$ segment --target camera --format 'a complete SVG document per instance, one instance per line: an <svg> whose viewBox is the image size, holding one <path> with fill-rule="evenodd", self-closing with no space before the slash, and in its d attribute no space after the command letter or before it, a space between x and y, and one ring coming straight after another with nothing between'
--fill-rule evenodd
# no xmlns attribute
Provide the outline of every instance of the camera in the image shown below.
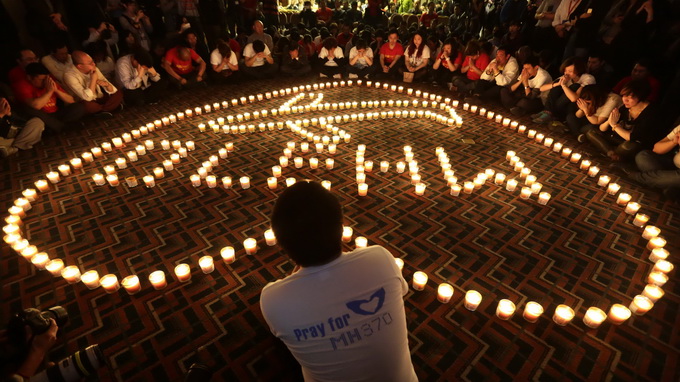
<svg viewBox="0 0 680 382"><path fill-rule="evenodd" d="M39 309L31 308L25 309L12 317L8 326L9 337L24 338L24 327L27 326L31 328L33 335L41 334L48 330L51 324L49 319L54 319L58 327L63 327L68 321L68 314L64 307L59 306L55 306L41 312ZM24 342L22 341L13 341L16 343Z"/></svg>
<svg viewBox="0 0 680 382"><path fill-rule="evenodd" d="M92 376L99 368L105 364L105 358L98 344L88 346L85 350L80 350L63 359L56 364L35 375L30 378L31 382L74 382L79 381L83 378Z"/></svg>

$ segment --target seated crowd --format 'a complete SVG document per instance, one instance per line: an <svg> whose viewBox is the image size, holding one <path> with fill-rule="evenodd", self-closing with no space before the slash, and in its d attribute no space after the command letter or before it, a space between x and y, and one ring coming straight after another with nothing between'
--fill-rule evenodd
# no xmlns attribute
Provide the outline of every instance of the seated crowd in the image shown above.
<svg viewBox="0 0 680 382"><path fill-rule="evenodd" d="M276 77L279 72L288 76L304 76L313 73L319 77L416 82L435 87L469 103L498 105L517 117L525 117L550 129L563 130L617 164L613 166L636 180L661 189L670 196L676 196L680 187L679 126L676 112L667 113L663 84L654 76L655 58L666 52L654 51L649 43L653 33L661 33L661 23L655 22L664 1L608 0L597 6L582 0L544 0L535 5L506 0L495 13L479 9L477 1L430 2L422 13L417 2L401 1L384 9L354 1L341 6L320 0L318 5L305 1L295 23L279 24L278 9L269 9L253 19L238 19L234 27L212 28L197 8L194 14L165 14L151 19L133 0L121 0L118 7L107 11L105 20L83 32L83 44L50 40L49 51L41 60L32 49L20 49L16 54L17 65L6 74L11 93L0 102L2 121L0 152L7 156L38 143L42 129L56 133L81 126L80 119L89 115L107 118L125 105L133 106L158 103L168 87L180 89Z"/></svg>

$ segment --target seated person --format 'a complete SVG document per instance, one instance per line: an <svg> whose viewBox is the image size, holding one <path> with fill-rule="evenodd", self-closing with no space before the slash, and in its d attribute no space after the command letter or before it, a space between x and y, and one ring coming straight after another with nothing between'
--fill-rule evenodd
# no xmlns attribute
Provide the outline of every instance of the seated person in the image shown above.
<svg viewBox="0 0 680 382"><path fill-rule="evenodd" d="M138 5L135 0L121 0L120 2L124 9L124 11L120 17L119 22L122 29L123 30L131 32L135 37L136 41L145 49L150 52L151 48L151 42L150 35L154 32L152 23L150 19Z"/></svg>
<svg viewBox="0 0 680 382"><path fill-rule="evenodd" d="M642 79L647 81L650 85L651 91L649 101L653 102L657 101L660 93L661 85L659 81L651 73L650 69L651 63L645 59L640 59L635 64L631 72L631 75L622 79L616 84L612 90L615 93L621 95L621 91L627 83L635 79Z"/></svg>
<svg viewBox="0 0 680 382"><path fill-rule="evenodd" d="M338 46L342 47L343 48L353 39L354 35L350 30L351 28L349 24L343 23L341 27L341 33L339 33L336 37L337 43L338 41Z"/></svg>
<svg viewBox="0 0 680 382"><path fill-rule="evenodd" d="M577 57L567 58L562 64L560 70L564 74L553 82L542 86L541 92L549 91L545 104L545 109L539 113L532 115L532 119L535 123L544 124L556 119L560 121L564 120L571 104L577 101L583 88L588 85L595 84L595 78L591 75L586 73L586 64L581 58Z"/></svg>
<svg viewBox="0 0 680 382"><path fill-rule="evenodd" d="M455 49L455 40L447 40L443 45L441 51L435 60L432 67L432 75L433 83L440 86L447 86L448 83L451 83L454 73L458 71L463 61L462 53Z"/></svg>
<svg viewBox="0 0 680 382"><path fill-rule="evenodd" d="M349 55L349 64L348 66L349 78L358 78L365 79L374 72L375 67L373 65L373 52L367 45L366 41L362 39L359 39L354 47L351 48Z"/></svg>
<svg viewBox="0 0 680 382"><path fill-rule="evenodd" d="M316 12L316 17L317 21L321 21L325 23L327 25L329 24L333 15L333 11L332 9L327 7L326 2L325 0L319 0L318 4L318 8Z"/></svg>
<svg viewBox="0 0 680 382"><path fill-rule="evenodd" d="M304 48L294 41L289 44L286 54L284 53L281 65L281 73L293 77L306 75L311 72L311 66Z"/></svg>
<svg viewBox="0 0 680 382"><path fill-rule="evenodd" d="M432 23L432 21L437 20L439 16L438 15L435 10L435 3L431 1L431 2L428 3L428 10L427 12L422 14L419 20L421 24L422 25L426 28L430 28Z"/></svg>
<svg viewBox="0 0 680 382"><path fill-rule="evenodd" d="M35 143L40 142L44 126L43 121L36 117L30 119L25 121L13 114L11 106L5 97L0 98L0 156L6 157L14 154L21 150L31 149ZM13 135L13 139L8 137Z"/></svg>
<svg viewBox="0 0 680 382"><path fill-rule="evenodd" d="M239 69L238 64L238 59L236 54L230 47L228 43L220 39L219 38L216 49L211 52L210 57L211 71L209 72L214 80L220 82L228 80L234 80Z"/></svg>
<svg viewBox="0 0 680 382"><path fill-rule="evenodd" d="M301 366L304 379L310 381L332 380L343 381L361 380L366 381L417 381L408 346L408 333L403 298L408 292L408 286L395 262L393 255L379 245L342 253L343 212L338 199L316 182L298 182L284 191L276 202L271 218L271 224L279 244L296 265L291 275L266 285L261 292L260 306L264 318L271 332L284 343ZM323 328L324 335L307 335L309 327ZM355 336L353 341L338 339L343 336ZM376 304L364 304L375 299ZM382 321L380 329L376 326Z"/></svg>
<svg viewBox="0 0 680 382"><path fill-rule="evenodd" d="M632 179L649 186L662 189L665 196L672 199L680 200L680 125L678 125L664 138L659 141L654 145L653 150L643 150L635 156L635 161L639 172L634 172L629 174Z"/></svg>
<svg viewBox="0 0 680 382"><path fill-rule="evenodd" d="M16 61L18 65L10 70L8 74L8 78L10 84L16 81L24 80L26 76L25 67L29 64L38 62L38 58L32 50L28 49L22 49L18 52Z"/></svg>
<svg viewBox="0 0 680 382"><path fill-rule="evenodd" d="M646 80L634 80L625 85L621 92L623 104L620 108L612 110L607 121L597 128L589 128L585 135L587 140L613 161L618 161L624 159L632 159L640 150L651 149L658 140L666 133L657 123L657 108L647 100L651 90L649 84Z"/></svg>
<svg viewBox="0 0 680 382"><path fill-rule="evenodd" d="M167 51L163 60L163 68L169 76L169 81L177 88L181 90L186 87L192 87L201 84L206 84L203 82L206 69L206 62L193 50L185 45L180 45Z"/></svg>
<svg viewBox="0 0 680 382"><path fill-rule="evenodd" d="M380 69L375 77L380 78L389 77L394 78L397 74L401 65L401 61L404 54L404 48L398 41L399 38L397 29L393 29L388 32L387 42L380 47L379 56Z"/></svg>
<svg viewBox="0 0 680 382"><path fill-rule="evenodd" d="M107 52L107 47L105 41L97 41L86 46L85 50L93 59L96 65L97 69L103 74L105 78L111 82L115 80L115 63L112 57Z"/></svg>
<svg viewBox="0 0 680 382"><path fill-rule="evenodd" d="M153 66L153 60L150 54L146 50L139 46L133 48L133 50L131 54L119 58L116 65L116 71L117 83L123 90L124 97L127 104L134 105L154 104L159 102L163 91L167 88L167 82L161 80L161 76Z"/></svg>
<svg viewBox="0 0 680 382"><path fill-rule="evenodd" d="M451 90L455 93L459 93L464 96L470 93L474 88L476 81L480 79L481 75L490 62L490 58L488 54L482 50L478 42L473 40L467 43L464 53L466 57L463 61L460 71L465 76L455 76L452 81L452 85Z"/></svg>
<svg viewBox="0 0 680 382"><path fill-rule="evenodd" d="M244 61L243 73L251 77L260 79L273 77L277 71L274 61L268 46L261 40L255 40L255 41L246 45L243 51Z"/></svg>
<svg viewBox="0 0 680 382"><path fill-rule="evenodd" d="M195 30L190 28L182 32L182 40L189 48L194 50L205 62L209 61L210 53L207 46L204 41L200 40Z"/></svg>
<svg viewBox="0 0 680 382"><path fill-rule="evenodd" d="M47 68L54 79L62 85L64 85L64 73L74 67L72 58L65 43L61 43L55 45L51 51L51 53L41 59L42 64Z"/></svg>
<svg viewBox="0 0 680 382"><path fill-rule="evenodd" d="M404 64L400 67L399 71L405 79L407 78L406 74L411 73L413 82L424 78L428 75L428 67L430 55L430 50L420 33L416 32L412 37L411 41L406 50L404 56Z"/></svg>
<svg viewBox="0 0 680 382"><path fill-rule="evenodd" d="M539 66L539 62L538 57L532 55L526 58L523 68L518 81L514 83L509 87L502 88L500 95L503 106L509 109L514 116L522 116L542 110L543 104L540 98L540 87L553 81L550 74Z"/></svg>
<svg viewBox="0 0 680 382"><path fill-rule="evenodd" d="M87 53L80 51L73 51L73 57L74 67L67 71L64 75L64 80L65 84L74 96L76 100L81 101L85 107L86 114L99 114L104 117L111 117L111 112L119 108L123 99L123 94L107 79L103 75L96 66L94 61Z"/></svg>
<svg viewBox="0 0 680 382"><path fill-rule="evenodd" d="M595 79L597 84L601 85L609 89L611 87L615 84L613 82L614 70L606 61L603 54L598 52L591 52L588 57L587 64L587 73L592 75Z"/></svg>
<svg viewBox="0 0 680 382"><path fill-rule="evenodd" d="M587 85L583 89L575 105L572 106L567 116L566 131L578 137L579 142L585 142L585 134L591 127L597 127L606 122L613 110L620 107L622 103L621 97L614 93L609 93L602 85Z"/></svg>
<svg viewBox="0 0 680 382"><path fill-rule="evenodd" d="M492 60L481 75L479 80L475 81L475 86L473 90L473 98L470 100L466 100L466 102L475 103L480 99L485 101L500 100L500 93L502 88L511 86L517 80L519 69L516 59L512 56L510 51L505 47L499 47L496 54L496 58Z"/></svg>
<svg viewBox="0 0 680 382"><path fill-rule="evenodd" d="M352 1L351 4L351 9L347 10L344 15L344 22L348 24L348 25L352 25L355 23L361 22L363 18L363 14L362 13L358 8L358 2L356 1Z"/></svg>
<svg viewBox="0 0 680 382"><path fill-rule="evenodd" d="M303 3L303 9L300 13L301 22L308 28L316 27L317 21L316 13L312 9L311 1L308 0Z"/></svg>
<svg viewBox="0 0 680 382"><path fill-rule="evenodd" d="M342 78L344 71L344 66L347 61L344 57L343 50L338 46L336 38L328 37L323 42L323 46L318 56L320 64L320 77L325 77Z"/></svg>
<svg viewBox="0 0 680 382"><path fill-rule="evenodd" d="M26 66L26 79L13 83L12 88L18 102L25 106L21 110L25 115L40 118L44 123L46 128L58 133L81 119L85 112L84 105L76 102L73 96L65 92L61 86L51 77L48 70L41 63L33 63Z"/></svg>
<svg viewBox="0 0 680 382"><path fill-rule="evenodd" d="M274 43L271 35L264 32L264 26L262 21L256 20L253 24L252 28L254 33L248 36L247 43L251 43L257 40L264 42L269 50L272 51L274 50Z"/></svg>

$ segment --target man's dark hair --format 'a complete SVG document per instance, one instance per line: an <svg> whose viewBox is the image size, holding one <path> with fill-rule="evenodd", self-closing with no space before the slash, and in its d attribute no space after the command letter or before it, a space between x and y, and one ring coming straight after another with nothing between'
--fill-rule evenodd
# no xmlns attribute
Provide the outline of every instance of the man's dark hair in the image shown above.
<svg viewBox="0 0 680 382"><path fill-rule="evenodd" d="M190 34L194 34L197 38L198 36L197 32L193 29L192 28L188 28L182 32L181 36L183 40L186 40Z"/></svg>
<svg viewBox="0 0 680 382"><path fill-rule="evenodd" d="M53 53L54 53L58 50L64 48L68 48L68 47L65 41L60 41L55 41L51 46L50 52Z"/></svg>
<svg viewBox="0 0 680 382"><path fill-rule="evenodd" d="M296 264L305 267L323 265L333 260L342 253L341 242L343 227L343 219L342 208L337 198L318 183L309 181L301 181L286 189L276 201L271 218L271 225L278 242Z"/></svg>
<svg viewBox="0 0 680 382"><path fill-rule="evenodd" d="M641 102L646 101L651 94L651 87L649 83L646 79L636 79L632 80L622 87L620 94L622 96L627 96L629 95L636 98Z"/></svg>
<svg viewBox="0 0 680 382"><path fill-rule="evenodd" d="M23 56L23 52L29 51L33 51L30 48L26 47L20 47L16 52L15 58L18 60L21 60Z"/></svg>
<svg viewBox="0 0 680 382"><path fill-rule="evenodd" d="M570 57L563 61L560 67L560 72L564 72L565 68L572 65L574 66L574 72L579 76L585 73L587 68L586 63L582 58L578 57Z"/></svg>
<svg viewBox="0 0 680 382"><path fill-rule="evenodd" d="M32 63L28 65L27 65L25 69L27 75L31 77L35 77L39 75L48 75L49 73L48 69L42 64L40 63Z"/></svg>
<svg viewBox="0 0 680 382"><path fill-rule="evenodd" d="M364 49L368 48L367 47L366 41L362 39L358 39L355 46L357 50Z"/></svg>
<svg viewBox="0 0 680 382"><path fill-rule="evenodd" d="M522 64L528 64L532 66L530 67L535 67L539 65L539 60L538 56L534 55L535 54L531 54L526 57L524 63Z"/></svg>
<svg viewBox="0 0 680 382"><path fill-rule="evenodd" d="M263 41L259 40L256 40L252 42L252 47L255 52L258 53L264 52L265 48L265 45Z"/></svg>
<svg viewBox="0 0 680 382"><path fill-rule="evenodd" d="M605 57L604 53L600 50L594 50L590 52L589 53L588 57L591 58L596 58L600 60L601 61L605 61Z"/></svg>
<svg viewBox="0 0 680 382"><path fill-rule="evenodd" d="M502 46L498 47L497 51L501 51L505 52L506 55L512 55L513 52L511 48L507 46Z"/></svg>
<svg viewBox="0 0 680 382"><path fill-rule="evenodd" d="M150 54L147 50L140 46L136 46L132 48L131 53L133 57L139 64L148 68L153 66L153 60Z"/></svg>
<svg viewBox="0 0 680 382"><path fill-rule="evenodd" d="M580 98L584 100L592 102L592 112L599 108L605 104L607 100L609 92L607 88L597 84L592 84L590 85L584 86L580 94Z"/></svg>

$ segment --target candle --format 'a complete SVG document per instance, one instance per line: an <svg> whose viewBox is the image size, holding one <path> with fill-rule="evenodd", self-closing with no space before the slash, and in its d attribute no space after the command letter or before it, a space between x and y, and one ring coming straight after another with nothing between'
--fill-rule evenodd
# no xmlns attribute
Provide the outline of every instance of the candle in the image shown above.
<svg viewBox="0 0 680 382"><path fill-rule="evenodd" d="M650 225L646 225L644 229L642 235L643 239L650 240L655 237L659 236L659 235L661 231L658 227Z"/></svg>
<svg viewBox="0 0 680 382"><path fill-rule="evenodd" d="M643 226L648 222L649 218L649 216L648 215L637 213L633 221L633 224L638 227L642 227Z"/></svg>
<svg viewBox="0 0 680 382"><path fill-rule="evenodd" d="M416 185L420 184L421 178L421 176L417 173L413 173L411 176L411 183L412 185Z"/></svg>
<svg viewBox="0 0 680 382"><path fill-rule="evenodd" d="M539 303L531 301L526 304L523 314L524 319L531 323L535 323L542 314L543 314L544 310L542 306Z"/></svg>
<svg viewBox="0 0 680 382"><path fill-rule="evenodd" d="M537 194L541 191L542 187L542 184L537 182L538 183L533 183L531 186L531 190L533 194Z"/></svg>
<svg viewBox="0 0 680 382"><path fill-rule="evenodd" d="M154 173L155 178L158 179L164 178L164 169L161 167L155 167L153 171Z"/></svg>
<svg viewBox="0 0 680 382"><path fill-rule="evenodd" d="M662 297L665 293L659 286L651 284L647 284L649 285L646 285L643 291L642 296L646 297L651 301L655 303Z"/></svg>
<svg viewBox="0 0 680 382"><path fill-rule="evenodd" d="M649 256L649 260L653 262L656 262L660 260L666 260L669 254L669 253L666 249L662 248L654 248L656 249L652 250Z"/></svg>
<svg viewBox="0 0 680 382"><path fill-rule="evenodd" d="M472 182L465 182L464 185L463 192L466 194L471 194L473 191L475 187L474 183Z"/></svg>
<svg viewBox="0 0 680 382"><path fill-rule="evenodd" d="M327 180L323 180L321 183L322 187L323 187L329 191L331 190L331 182Z"/></svg>
<svg viewBox="0 0 680 382"><path fill-rule="evenodd" d="M511 179L507 181L506 186L506 190L511 192L515 190L518 184L518 181L514 179Z"/></svg>
<svg viewBox="0 0 680 382"><path fill-rule="evenodd" d="M609 176L603 175L599 178L597 185L601 187L604 187L608 185L611 179Z"/></svg>
<svg viewBox="0 0 680 382"><path fill-rule="evenodd" d="M627 214L632 215L637 213L641 207L642 206L638 203L636 202L630 202L626 205L625 212Z"/></svg>
<svg viewBox="0 0 680 382"><path fill-rule="evenodd" d="M32 257L38 253L37 247L34 245L28 245L28 241L24 240L20 245L14 247L15 251L19 252L27 261L30 261Z"/></svg>
<svg viewBox="0 0 680 382"><path fill-rule="evenodd" d="M454 289L453 288L450 284L446 283L441 283L438 287L438 296L437 294L438 300L442 303L448 303L452 297L454 293Z"/></svg>
<svg viewBox="0 0 680 382"><path fill-rule="evenodd" d="M570 161L572 163L578 163L581 159L581 154L577 153L573 153L571 156Z"/></svg>
<svg viewBox="0 0 680 382"><path fill-rule="evenodd" d="M175 274L180 282L185 282L191 279L191 270L189 265L184 263L182 263L177 265L174 269Z"/></svg>
<svg viewBox="0 0 680 382"><path fill-rule="evenodd" d="M459 196L462 189L460 185L456 184L455 184L451 186L450 193L453 196Z"/></svg>
<svg viewBox="0 0 680 382"><path fill-rule="evenodd" d="M562 326L566 326L574 318L575 314L573 309L566 305L561 304L556 307L553 317L553 320L556 324Z"/></svg>
<svg viewBox="0 0 680 382"><path fill-rule="evenodd" d="M267 245L269 246L273 246L277 244L277 241L274 233L272 229L269 229L264 232L264 237Z"/></svg>
<svg viewBox="0 0 680 382"><path fill-rule="evenodd" d="M419 183L415 185L415 191L416 195L422 196L424 194L426 187L427 186L423 183Z"/></svg>
<svg viewBox="0 0 680 382"><path fill-rule="evenodd" d="M326 159L326 168L329 169L329 170L334 168L334 159L330 158Z"/></svg>
<svg viewBox="0 0 680 382"><path fill-rule="evenodd" d="M267 179L268 187L273 190L276 189L278 185L276 177L270 177Z"/></svg>
<svg viewBox="0 0 680 382"><path fill-rule="evenodd" d="M147 150L153 150L155 146L154 147L154 142L151 140L145 140L145 141L144 145Z"/></svg>
<svg viewBox="0 0 680 382"><path fill-rule="evenodd" d="M105 142L101 144L101 146L104 152L111 152L112 150L112 148L111 143L107 142Z"/></svg>
<svg viewBox="0 0 680 382"><path fill-rule="evenodd" d="M584 324L590 328L594 329L599 327L601 323L605 320L607 316L604 311L596 307L589 307L583 319Z"/></svg>
<svg viewBox="0 0 680 382"><path fill-rule="evenodd" d="M155 187L155 181L153 176L149 175L143 177L143 181L144 181L146 187L149 188Z"/></svg>
<svg viewBox="0 0 680 382"><path fill-rule="evenodd" d="M522 187L520 195L521 198L526 200L530 198L532 194L531 188L527 187Z"/></svg>
<svg viewBox="0 0 680 382"><path fill-rule="evenodd" d="M130 151L126 153L126 154L128 158L131 162L135 162L138 160L138 156L136 151Z"/></svg>
<svg viewBox="0 0 680 382"><path fill-rule="evenodd" d="M204 256L199 259L199 265L203 273L206 274L213 272L215 268L214 265L214 261L212 256Z"/></svg>
<svg viewBox="0 0 680 382"><path fill-rule="evenodd" d="M617 204L623 206L628 204L632 198L630 194L624 193L620 193L617 199Z"/></svg>
<svg viewBox="0 0 680 382"><path fill-rule="evenodd" d="M662 237L660 235L649 240L648 244L647 245L647 249L652 250L656 249L657 248L663 248L666 244L666 240Z"/></svg>
<svg viewBox="0 0 680 382"><path fill-rule="evenodd" d="M89 290L95 289L100 286L100 278L98 272L95 270L91 270L82 274L81 279L81 280L86 286Z"/></svg>
<svg viewBox="0 0 680 382"><path fill-rule="evenodd" d="M365 183L359 183L358 186L358 192L359 196L366 196L368 191L368 185ZM357 176L360 175L365 175L363 174L357 174Z"/></svg>
<svg viewBox="0 0 680 382"><path fill-rule="evenodd" d="M406 164L404 162L398 161L396 165L396 169L397 173L403 173L405 170Z"/></svg>
<svg viewBox="0 0 680 382"><path fill-rule="evenodd" d="M111 186L115 187L119 185L119 181L117 175L113 174L112 175L108 175L107 174L106 179L110 186Z"/></svg>
<svg viewBox="0 0 680 382"><path fill-rule="evenodd" d="M132 275L125 277L121 282L121 283L129 295L133 295L141 291L141 287L140 282L138 276L134 275Z"/></svg>
<svg viewBox="0 0 680 382"><path fill-rule="evenodd" d="M246 189L250 188L250 178L246 176L244 176L239 179L242 189Z"/></svg>
<svg viewBox="0 0 680 382"><path fill-rule="evenodd" d="M243 244L246 251L247 255L254 255L257 251L257 243L256 239L252 238L248 238L244 240Z"/></svg>
<svg viewBox="0 0 680 382"><path fill-rule="evenodd" d="M400 258L395 258L395 262L400 271L403 270L404 264L404 260Z"/></svg>
<svg viewBox="0 0 680 382"><path fill-rule="evenodd" d="M61 270L61 275L69 284L73 284L78 282L81 278L81 273L77 266L67 266Z"/></svg>
<svg viewBox="0 0 680 382"><path fill-rule="evenodd" d="M502 185L504 182L506 178L506 175L501 173L497 173L495 174L494 183L497 185Z"/></svg>
<svg viewBox="0 0 680 382"><path fill-rule="evenodd" d="M137 186L138 184L136 177L132 176L128 177L126 177L125 180L128 187L133 188Z"/></svg>
<svg viewBox="0 0 680 382"><path fill-rule="evenodd" d="M100 283L107 293L113 293L119 290L120 286L116 275L112 274L108 274L104 276L100 279Z"/></svg>
<svg viewBox="0 0 680 382"><path fill-rule="evenodd" d="M648 283L651 284L661 287L668 281L668 276L665 274L661 272L651 272L648 277L647 280Z"/></svg>
<svg viewBox="0 0 680 382"><path fill-rule="evenodd" d="M549 147L553 145L554 139L549 137L547 138L545 138L544 142L543 140L544 146Z"/></svg>
<svg viewBox="0 0 680 382"><path fill-rule="evenodd" d="M20 208L24 211L27 211L31 209L32 208L30 202L25 198L19 198L14 201L15 206L16 206Z"/></svg>
<svg viewBox="0 0 680 382"><path fill-rule="evenodd" d="M177 150L177 151L180 156L180 157L185 158L188 156L187 151L187 149L183 147L182 147Z"/></svg>
<svg viewBox="0 0 680 382"><path fill-rule="evenodd" d="M619 304L614 304L610 309L608 315L609 320L615 325L619 325L628 319L631 315L631 311L623 305Z"/></svg>
<svg viewBox="0 0 680 382"><path fill-rule="evenodd" d="M353 230L352 228L347 226L343 226L342 241L344 242L348 242L350 241L353 234Z"/></svg>
<svg viewBox="0 0 680 382"><path fill-rule="evenodd" d="M212 175L210 175L206 177L206 183L209 188L215 188L217 185L217 180L216 176Z"/></svg>
<svg viewBox="0 0 680 382"><path fill-rule="evenodd" d="M549 193L545 192L542 192L539 194L538 203L542 205L546 205L548 202L551 196Z"/></svg>
<svg viewBox="0 0 680 382"><path fill-rule="evenodd" d="M290 187L296 183L296 179L291 177L287 178L286 178L285 182L287 187Z"/></svg>
<svg viewBox="0 0 680 382"><path fill-rule="evenodd" d="M95 147L90 150L96 159L102 157L103 153L102 154L102 149L98 147Z"/></svg>
<svg viewBox="0 0 680 382"><path fill-rule="evenodd" d="M45 269L46 265L50 260L48 256L45 252L41 252L36 254L31 258L31 262L37 269L41 270Z"/></svg>
<svg viewBox="0 0 680 382"><path fill-rule="evenodd" d="M643 315L651 309L655 305L649 298L642 295L636 295L633 300L629 306L629 310L634 314L640 316L638 315Z"/></svg>
<svg viewBox="0 0 680 382"><path fill-rule="evenodd" d="M48 182L42 179L40 179L34 183L37 189L42 192L46 192L49 191L49 186Z"/></svg>
<svg viewBox="0 0 680 382"><path fill-rule="evenodd" d="M666 260L661 259L661 260L656 261L654 266L652 270L652 272L660 272L665 274L669 273L674 269L674 265Z"/></svg>
<svg viewBox="0 0 680 382"><path fill-rule="evenodd" d="M424 289L424 288L428 280L428 275L425 273L421 271L416 271L413 276L412 285L414 290L419 291L425 290Z"/></svg>
<svg viewBox="0 0 680 382"><path fill-rule="evenodd" d="M571 155L572 151L570 148L564 148L562 151L562 152L561 156L565 158L569 157Z"/></svg>
<svg viewBox="0 0 680 382"><path fill-rule="evenodd" d="M357 249L362 248L366 248L367 246L367 240L366 238L362 236L359 236L355 238L355 246Z"/></svg>
<svg viewBox="0 0 680 382"><path fill-rule="evenodd" d="M309 164L311 169L317 169L318 167L318 158L310 158L309 160Z"/></svg>
<svg viewBox="0 0 680 382"><path fill-rule="evenodd" d="M53 275L51 276L59 276L61 275L61 271L64 269L64 265L63 260L59 259L53 259L46 263L45 268L47 270Z"/></svg>
<svg viewBox="0 0 680 382"><path fill-rule="evenodd" d="M470 290L466 292L464 306L467 309L471 311L475 311L478 307L482 300L482 295L478 292L474 290Z"/></svg>
<svg viewBox="0 0 680 382"><path fill-rule="evenodd" d="M621 187L619 184L615 183L611 183L608 185L607 192L610 195L615 195L619 191Z"/></svg>
<svg viewBox="0 0 680 382"><path fill-rule="evenodd" d="M69 166L65 164L63 164L58 166L58 170L63 176L67 176L71 174L71 170Z"/></svg>
<svg viewBox="0 0 680 382"><path fill-rule="evenodd" d="M226 264L230 264L234 262L235 260L235 251L233 247L229 246L228 246L221 249L220 254L222 258Z"/></svg>
<svg viewBox="0 0 680 382"><path fill-rule="evenodd" d="M60 177L58 173L53 171L47 173L46 176L51 183L55 184L59 182L60 181Z"/></svg>
<svg viewBox="0 0 680 382"><path fill-rule="evenodd" d="M503 320L508 320L514 315L516 307L514 303L507 299L503 299L499 301L496 312L497 317Z"/></svg>

